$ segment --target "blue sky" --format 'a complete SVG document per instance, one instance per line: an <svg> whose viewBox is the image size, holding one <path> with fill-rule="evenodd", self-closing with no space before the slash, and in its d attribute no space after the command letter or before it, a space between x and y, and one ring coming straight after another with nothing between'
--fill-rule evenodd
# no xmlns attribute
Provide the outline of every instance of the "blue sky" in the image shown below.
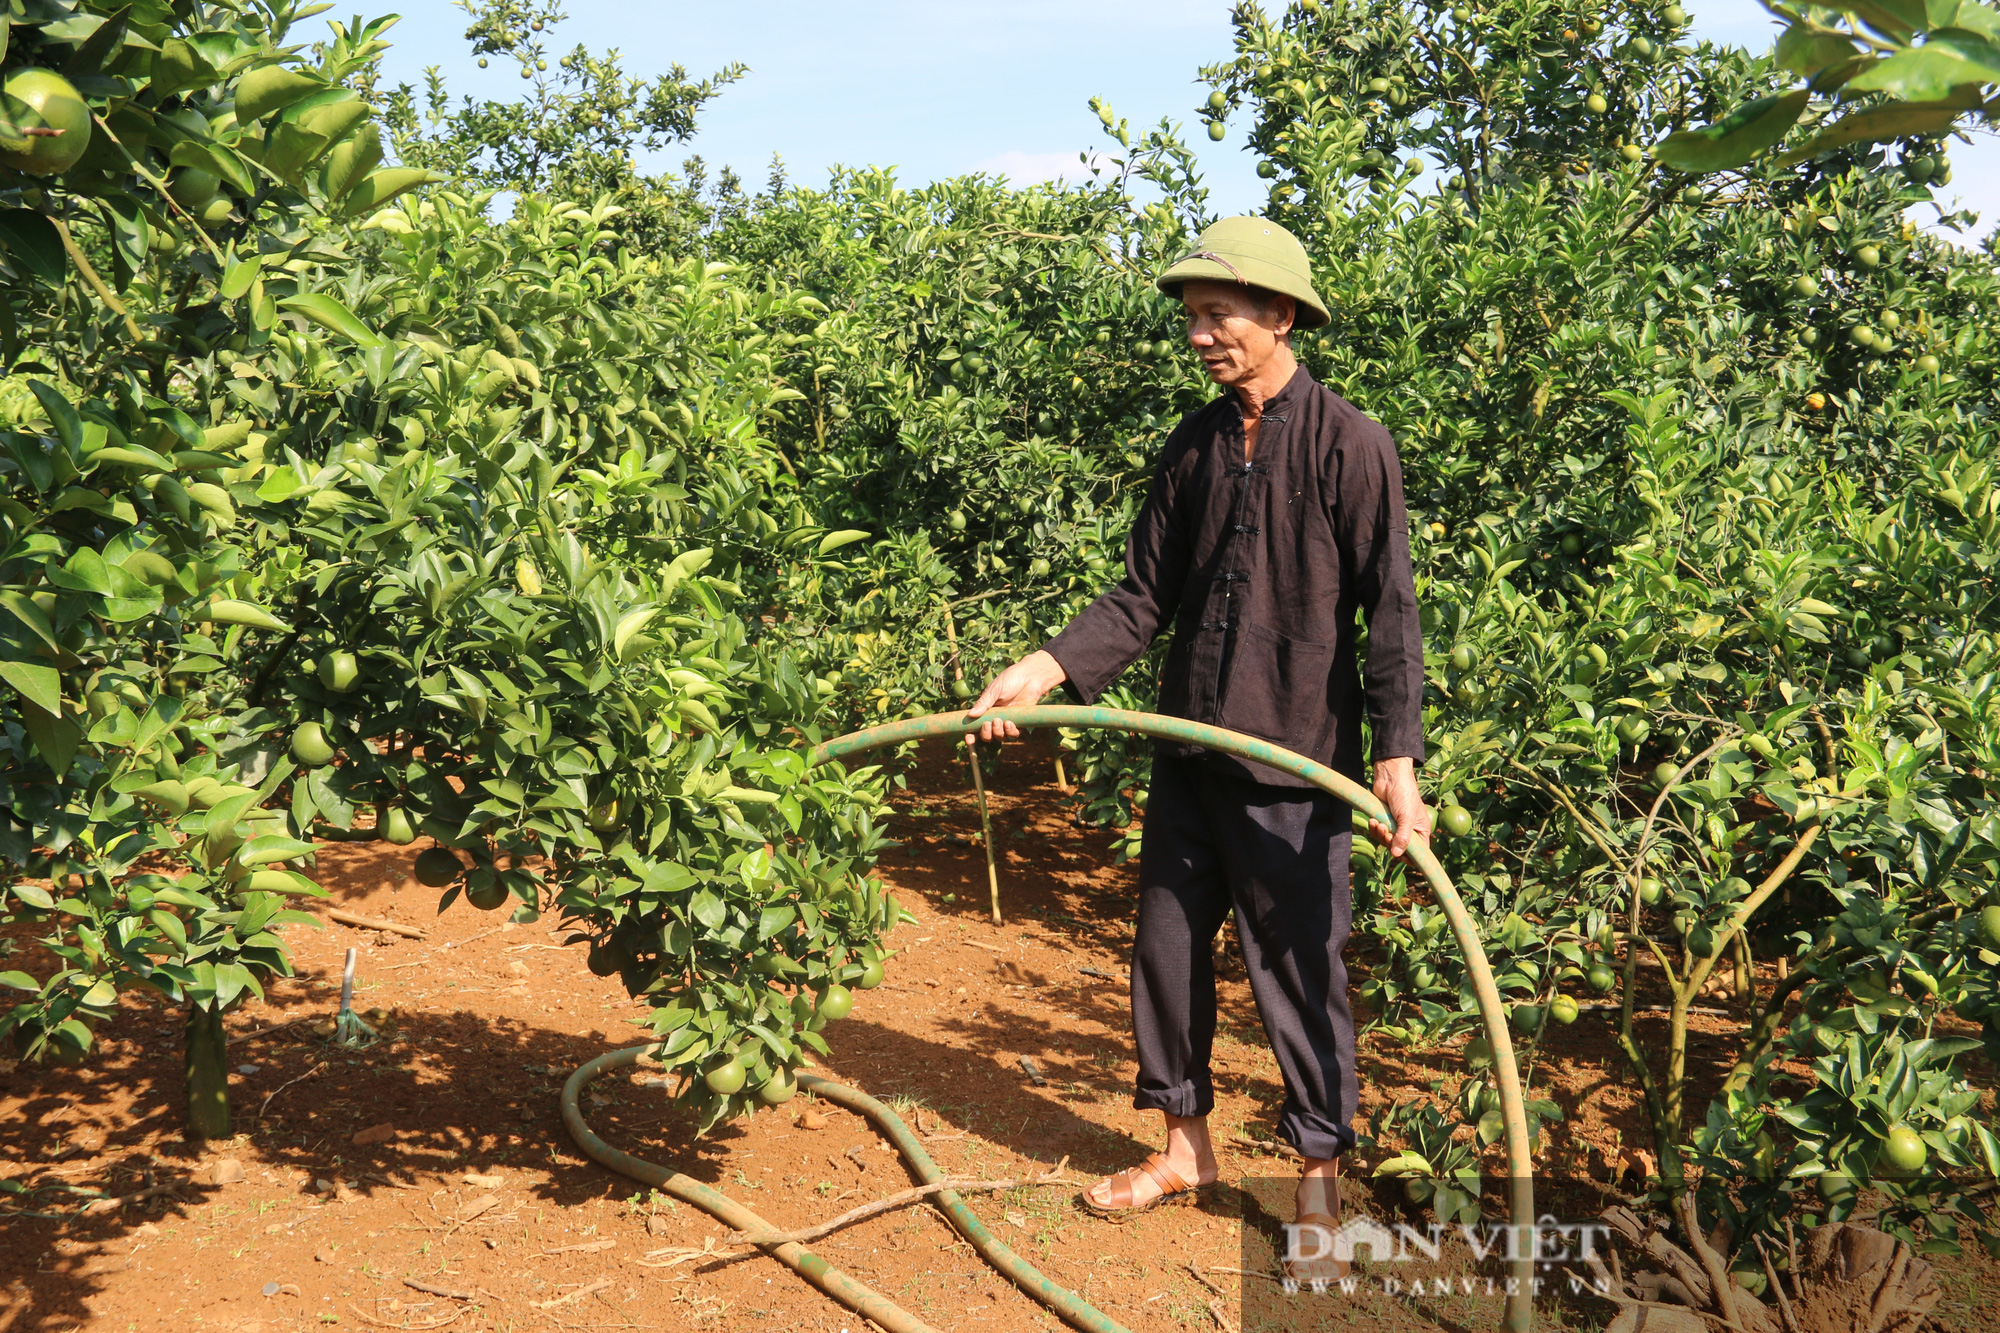
<svg viewBox="0 0 2000 1333"><path fill-rule="evenodd" d="M677 4L648 0L569 0L567 21L555 30L552 50L617 48L633 74L656 74L677 61L698 77L740 60L751 72L708 107L694 143L665 153L663 165L675 165L688 151L736 168L753 188L761 186L772 152L781 153L795 183L820 184L834 165L894 165L907 181L922 182L973 171L1000 172L1021 183L1077 169L1077 154L1107 147L1087 99L1101 95L1137 126L1172 116L1197 145L1215 206L1224 213L1254 209L1265 195L1236 126L1223 144L1210 144L1195 119L1197 69L1230 55L1229 0L848 0L844 3ZM517 97L524 86L513 69L478 70L463 38L467 17L444 0L403 0L386 71L389 81L421 85L423 68L438 64L456 93ZM1983 215L1979 235L2000 220L2000 141L1988 135L1973 145L1955 145L1953 191ZM1775 32L1768 14L1750 0L1683 0L1699 35L1765 49Z"/></svg>

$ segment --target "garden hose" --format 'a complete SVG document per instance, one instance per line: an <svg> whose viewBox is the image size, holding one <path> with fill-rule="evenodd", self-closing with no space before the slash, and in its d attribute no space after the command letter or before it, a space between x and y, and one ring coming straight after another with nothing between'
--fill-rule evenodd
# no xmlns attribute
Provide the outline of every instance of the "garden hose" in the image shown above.
<svg viewBox="0 0 2000 1333"><path fill-rule="evenodd" d="M692 1178L621 1151L600 1139L584 1121L579 1105L580 1091L599 1075L632 1065L654 1046L650 1043L602 1054L577 1069L566 1082L560 1101L562 1118L574 1141L596 1162L705 1211L737 1230L754 1233L778 1230L756 1214L724 1194ZM866 1285L856 1281L798 1243L786 1242L761 1247L835 1300L894 1333L941 1333L934 1327L906 1311Z"/></svg>
<svg viewBox="0 0 2000 1333"><path fill-rule="evenodd" d="M581 1090L601 1074L633 1064L653 1046L646 1044L600 1055L577 1070L567 1081L560 1100L563 1119L575 1142L596 1162L705 1210L741 1232L770 1232L778 1229L722 1193L688 1177L613 1148L590 1130L580 1111ZM1056 1285L994 1236L954 1191L944 1190L932 1196L954 1226L984 1259L1083 1333L1130 1333L1069 1290ZM831 1297L895 1333L934 1333L938 1331L871 1289L845 1275L799 1244L790 1242L762 1247ZM858 1112L876 1124L892 1142L921 1182L930 1185L942 1177L935 1163L901 1119L885 1105L858 1090L800 1070L797 1084L818 1096Z"/></svg>
<svg viewBox="0 0 2000 1333"><path fill-rule="evenodd" d="M1390 828L1394 822L1378 798L1344 775L1266 740L1185 719L1118 709L1068 705L1037 705L992 710L976 721L961 711L906 719L838 737L815 746L808 755L808 767L887 746L933 737L962 735L978 729L986 718L1007 720L1020 727L1041 726L1121 730L1231 754L1302 778ZM1532 1160L1524 1105L1507 1016L1473 920L1435 856L1420 842L1411 842L1406 856L1422 873L1446 914L1467 966L1495 1062L1504 1118L1513 1242L1508 1251L1511 1271L1502 1326L1506 1333L1527 1333L1531 1325L1534 1266L1538 1245L1533 1197Z"/></svg>
<svg viewBox="0 0 2000 1333"><path fill-rule="evenodd" d="M1407 856L1422 871L1448 918L1467 964L1495 1060L1505 1122L1514 1241L1509 1251L1513 1268L1501 1328L1508 1333L1527 1333L1531 1325L1534 1257L1537 1252L1530 1153L1521 1090L1505 1013L1474 923L1429 848L1413 842ZM987 716L1029 726L1117 729L1229 753L1298 776L1392 828L1394 823L1378 799L1347 777L1268 741L1184 719L1099 707L1042 705L991 711ZM634 1064L650 1044L599 1055L572 1074L561 1093L561 1115L575 1142L597 1162L707 1211L741 1232L775 1230L750 1210L698 1181L615 1149L591 1132L579 1109L580 1090L602 1073ZM1073 1326L1091 1333L1127 1333L1120 1325L1047 1278L994 1237L954 1191L941 1191L933 1196L952 1224L983 1258ZM936 1333L931 1327L793 1241L763 1247L831 1297L895 1333ZM808 755L809 766L916 739L967 734L982 724L960 712L909 719L846 735L817 745ZM866 1093L803 1071L798 1086L866 1116L887 1135L924 1184L942 1178L934 1162L898 1116Z"/></svg>
<svg viewBox="0 0 2000 1333"><path fill-rule="evenodd" d="M1087 1303L1073 1292L1054 1283L997 1238L953 1190L942 1190L931 1196L955 1228L978 1253L1028 1295L1047 1306L1070 1325L1087 1333L1127 1333L1124 1327ZM922 1183L931 1184L943 1177L941 1171L906 1125L888 1107L863 1092L816 1075L800 1073L798 1085L823 1098L866 1116L887 1136Z"/></svg>

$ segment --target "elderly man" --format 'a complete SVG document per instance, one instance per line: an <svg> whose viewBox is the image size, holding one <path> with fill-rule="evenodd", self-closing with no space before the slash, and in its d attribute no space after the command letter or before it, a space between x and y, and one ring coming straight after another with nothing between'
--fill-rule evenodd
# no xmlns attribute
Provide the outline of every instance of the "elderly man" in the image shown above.
<svg viewBox="0 0 2000 1333"><path fill-rule="evenodd" d="M1371 827L1396 856L1431 827L1414 775L1421 756L1422 651L1398 458L1385 428L1312 379L1293 357L1291 331L1328 323L1303 247L1282 226L1258 217L1219 220L1156 284L1185 306L1189 341L1213 381L1230 391L1181 421L1165 443L1151 490L1128 541L1126 576L1045 646L1000 673L969 712L1035 703L1057 686L1090 703L1167 627L1174 629L1158 692L1161 711L1271 740L1362 780L1362 703L1372 725L1373 786L1397 828ZM1353 1144L1358 1089L1343 950L1350 928L1350 809L1295 777L1234 757L1163 743L1157 747L1140 860L1140 903L1130 990L1139 1067L1134 1107L1164 1112L1166 1149L1092 1187L1084 1201L1099 1214L1119 1217L1191 1196L1218 1173L1205 1122L1214 1102L1209 1063L1215 1015L1212 939L1232 907L1254 996L1288 1093L1277 1128L1305 1159L1297 1194L1299 1221L1334 1225L1338 1156ZM1020 734L1010 721L988 717L978 732L985 740ZM1357 664L1357 610L1367 617L1365 688Z"/></svg>

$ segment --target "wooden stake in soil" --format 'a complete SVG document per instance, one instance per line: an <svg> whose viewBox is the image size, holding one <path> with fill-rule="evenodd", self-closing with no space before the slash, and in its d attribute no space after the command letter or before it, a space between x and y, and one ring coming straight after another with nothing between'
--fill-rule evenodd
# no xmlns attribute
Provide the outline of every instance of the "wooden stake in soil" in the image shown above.
<svg viewBox="0 0 2000 1333"><path fill-rule="evenodd" d="M973 738L967 735L965 744L981 818L982 833L988 872L992 924L1002 925L998 883L996 855L993 844L989 812ZM950 658L954 681L962 682L964 677L953 620L948 606L943 615L944 626L950 649ZM1060 778L1060 760L1058 760L1058 772Z"/></svg>
<svg viewBox="0 0 2000 1333"><path fill-rule="evenodd" d="M983 787L983 781L973 740L969 736L966 741L966 748L980 813L983 841L988 872L992 923L997 926L1002 924L996 858L988 807Z"/></svg>

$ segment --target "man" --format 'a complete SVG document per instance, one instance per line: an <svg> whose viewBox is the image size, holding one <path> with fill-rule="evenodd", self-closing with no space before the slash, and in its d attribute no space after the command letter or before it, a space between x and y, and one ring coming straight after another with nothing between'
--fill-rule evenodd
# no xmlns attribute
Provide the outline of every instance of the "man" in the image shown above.
<svg viewBox="0 0 2000 1333"><path fill-rule="evenodd" d="M1219 221L1156 284L1185 305L1189 342L1224 395L1181 421L1165 443L1153 486L1127 543L1127 575L1045 646L996 676L969 712L1035 703L1056 686L1090 703L1171 623L1174 637L1160 681L1160 711L1272 740L1361 780L1363 702L1373 729L1374 788L1397 826L1370 829L1397 856L1432 827L1414 775L1421 756L1422 653L1399 464L1387 431L1298 367L1289 335L1330 321L1300 242L1276 222L1242 216ZM1305 1159L1297 1194L1299 1221L1335 1225L1338 1156L1355 1142L1354 1036L1341 954L1350 928L1350 815L1347 805L1287 774L1227 755L1158 744L1140 858L1140 900L1131 989L1139 1072L1134 1107L1164 1112L1166 1149L1086 1191L1085 1203L1101 1215L1124 1217L1164 1201L1183 1201L1217 1176L1205 1118L1213 1106L1209 1060L1215 1017L1211 940L1232 907L1252 988L1288 1092L1277 1128ZM1367 617L1366 686L1357 670L1357 610ZM987 718L977 734L987 740L1020 734L1006 719Z"/></svg>

